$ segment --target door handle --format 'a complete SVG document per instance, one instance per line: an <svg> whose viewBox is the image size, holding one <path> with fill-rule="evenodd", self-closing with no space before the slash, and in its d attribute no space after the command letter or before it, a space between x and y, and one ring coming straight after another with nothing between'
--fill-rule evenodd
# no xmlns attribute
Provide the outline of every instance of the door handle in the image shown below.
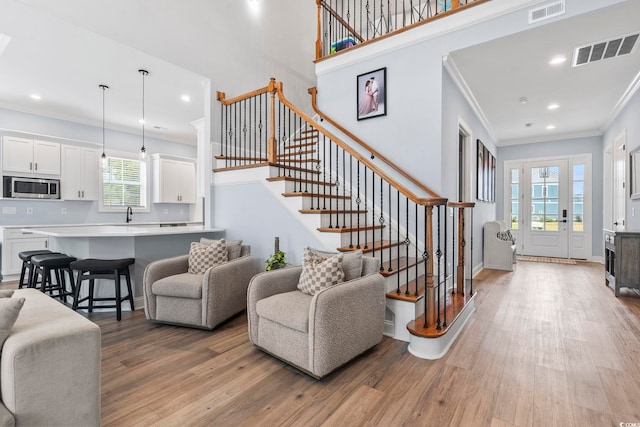
<svg viewBox="0 0 640 427"><path fill-rule="evenodd" d="M567 220L565 219L560 221L563 223L567 223Z"/></svg>

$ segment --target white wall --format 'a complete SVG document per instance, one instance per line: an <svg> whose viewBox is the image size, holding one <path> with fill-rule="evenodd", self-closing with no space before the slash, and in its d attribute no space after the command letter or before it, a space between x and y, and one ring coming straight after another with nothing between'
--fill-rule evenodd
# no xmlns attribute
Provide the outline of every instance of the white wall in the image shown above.
<svg viewBox="0 0 640 427"><path fill-rule="evenodd" d="M46 200L42 201L7 199L0 199L0 225L65 224L88 223L117 223L125 221L125 213L102 213L98 211L98 202ZM77 145L89 144L101 150L102 144L102 128L76 123L0 108L0 136L5 135L28 137L35 135L38 139ZM159 222L188 221L190 205L164 204L150 204L150 213L134 213L134 222ZM106 154L111 150L122 152L138 153L142 140L142 136L107 129L105 137ZM194 146L145 137L145 145L148 154L157 153L171 154L184 157L196 157L196 150ZM17 207L17 214L2 214L1 207ZM27 207L34 209L32 214L26 215ZM60 213L62 207L66 208L67 214ZM151 164L148 170L151 183Z"/></svg>
<svg viewBox="0 0 640 427"><path fill-rule="evenodd" d="M603 137L604 150L611 145L614 139L624 130L626 131L626 151L629 153L634 150L640 148L640 91L637 91L620 113L610 125L607 129ZM640 230L640 199L631 200L627 191L626 216L626 229L634 231ZM611 177L604 177L605 186L609 181ZM629 177L629 164L627 160L627 177ZM632 208L635 208L636 215L632 216ZM603 150L598 154L605 158Z"/></svg>

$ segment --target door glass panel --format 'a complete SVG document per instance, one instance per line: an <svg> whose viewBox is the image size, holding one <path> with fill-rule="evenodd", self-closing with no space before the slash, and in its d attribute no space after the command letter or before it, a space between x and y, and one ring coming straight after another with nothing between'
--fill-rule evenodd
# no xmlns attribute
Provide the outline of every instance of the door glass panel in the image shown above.
<svg viewBox="0 0 640 427"><path fill-rule="evenodd" d="M573 167L573 206L572 204L573 212L573 232L584 232L583 222L584 223L584 164L575 164Z"/></svg>
<svg viewBox="0 0 640 427"><path fill-rule="evenodd" d="M559 166L548 166L546 167L537 167L531 168L531 230L540 231L558 231L558 202Z"/></svg>
<svg viewBox="0 0 640 427"><path fill-rule="evenodd" d="M511 210L510 214L511 220L511 229L516 230L518 229L519 219L519 197L518 199L519 191L519 169L511 169L510 177L511 193Z"/></svg>

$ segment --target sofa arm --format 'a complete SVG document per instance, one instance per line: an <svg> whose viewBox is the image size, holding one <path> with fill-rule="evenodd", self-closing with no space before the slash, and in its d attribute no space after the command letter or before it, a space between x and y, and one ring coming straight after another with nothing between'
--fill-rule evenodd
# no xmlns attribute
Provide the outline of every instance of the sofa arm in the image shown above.
<svg viewBox="0 0 640 427"><path fill-rule="evenodd" d="M255 345L259 345L258 336L258 316L256 312L256 305L259 300L278 294L293 291L297 289L297 285L302 270L302 266L297 266L260 273L254 276L250 281L247 294L247 303L248 325L250 341Z"/></svg>
<svg viewBox="0 0 640 427"><path fill-rule="evenodd" d="M309 361L310 371L319 377L323 377L332 371L378 343L382 340L384 329L385 305L384 278L377 272L324 290L316 294L311 302L309 325Z"/></svg>
<svg viewBox="0 0 640 427"><path fill-rule="evenodd" d="M203 280L202 297L203 308L202 313L202 324L211 329L224 320L246 308L248 284L253 276L258 273L256 262L251 256L247 255L211 268L205 272Z"/></svg>
<svg viewBox="0 0 640 427"><path fill-rule="evenodd" d="M25 297L25 303L10 335L5 342L2 352L0 365L1 389L3 403L16 419L16 425L100 426L101 332L97 325L35 289L22 289L15 292L14 297Z"/></svg>
<svg viewBox="0 0 640 427"><path fill-rule="evenodd" d="M156 319L156 298L152 291L152 287L153 283L163 278L174 275L188 272L188 262L189 254L176 257L154 261L148 264L143 274L143 293L145 305L145 312L147 319Z"/></svg>

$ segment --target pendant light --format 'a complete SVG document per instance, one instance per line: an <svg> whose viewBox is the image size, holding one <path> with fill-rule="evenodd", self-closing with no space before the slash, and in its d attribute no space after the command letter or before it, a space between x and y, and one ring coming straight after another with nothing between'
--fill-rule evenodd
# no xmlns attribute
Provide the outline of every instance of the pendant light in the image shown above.
<svg viewBox="0 0 640 427"><path fill-rule="evenodd" d="M101 84L99 86L102 90L102 146L101 163L103 168L106 168L107 164L107 157L105 153L105 91L109 88L107 85Z"/></svg>
<svg viewBox="0 0 640 427"><path fill-rule="evenodd" d="M148 71L143 69L138 70L142 77L142 135L142 145L140 149L140 159L144 159L146 155L145 140L145 88L144 84L145 76L148 75Z"/></svg>

